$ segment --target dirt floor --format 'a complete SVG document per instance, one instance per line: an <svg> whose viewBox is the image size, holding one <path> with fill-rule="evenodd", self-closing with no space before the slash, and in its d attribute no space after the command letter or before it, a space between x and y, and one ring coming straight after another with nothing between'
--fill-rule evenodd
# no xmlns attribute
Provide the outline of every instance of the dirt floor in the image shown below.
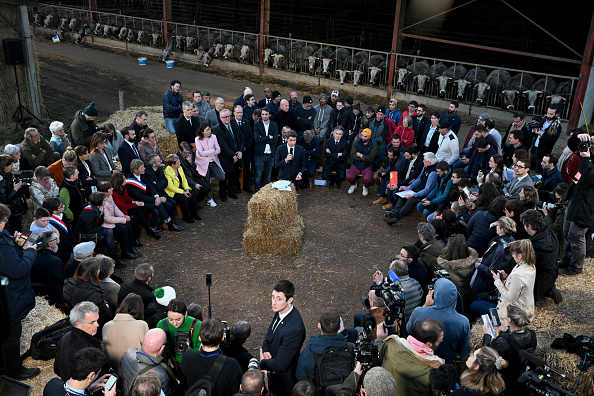
<svg viewBox="0 0 594 396"><path fill-rule="evenodd" d="M402 245L416 242L416 225L422 218L416 211L394 227L388 227L380 220L385 211L372 203L378 190L373 186L368 197L361 196L361 187L352 195L347 194L347 186L338 190L318 187L300 192L298 209L304 220L305 230L302 250L294 257L254 257L245 253L241 245L250 195L243 193L238 200L221 202L217 193L214 197L220 204L214 209L203 204L200 213L203 220L194 224L184 224L188 228L180 233L165 233L160 242L144 237L143 257L133 261L120 274L131 278L135 265L145 262L153 263L155 270L154 286L172 285L186 303L197 302L208 311L209 298L205 282L205 272L212 272L211 304L213 316L232 323L247 319L252 325L252 334L246 346L255 356L262 343L268 325L273 315L270 304L271 287L279 279L290 279L296 286L295 305L303 315L308 337L318 333L316 326L322 308L335 307L340 311L347 326L352 326L353 314L362 309L360 295L367 290L375 269L387 270L389 257L394 257ZM244 86L250 85L259 99L266 86L279 89L286 97L290 91L298 89L299 95L321 93L320 87L297 87L289 82L266 80L212 69L205 73L190 65L176 64L175 69L169 70L156 61L143 68L138 65L134 54L118 53L90 47L81 47L65 44L58 46L43 40L36 43L43 97L52 120L57 119L69 125L76 110L83 108L93 100L100 110L100 121L119 108L118 91L123 89L126 106L158 105L171 79L181 79L184 96L196 88L210 91L214 97L223 95L228 105L240 95ZM386 98L357 98L364 105L384 103ZM53 375L50 365L42 374L49 380ZM461 132L469 129L471 120L465 120ZM34 394L41 395L41 389L36 388ZM556 309L551 302L549 309Z"/></svg>

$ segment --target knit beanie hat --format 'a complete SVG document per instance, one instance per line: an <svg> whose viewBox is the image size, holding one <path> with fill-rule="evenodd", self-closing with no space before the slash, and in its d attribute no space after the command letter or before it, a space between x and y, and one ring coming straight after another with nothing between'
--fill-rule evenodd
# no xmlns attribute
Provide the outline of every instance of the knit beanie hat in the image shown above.
<svg viewBox="0 0 594 396"><path fill-rule="evenodd" d="M161 288L157 288L154 292L154 294L156 298L157 303L163 306L167 306L171 300L172 300L176 298L176 293L174 289L169 286L165 286Z"/></svg>
<svg viewBox="0 0 594 396"><path fill-rule="evenodd" d="M94 102L91 102L89 106L86 107L82 112L88 116L98 116L98 110L95 105Z"/></svg>

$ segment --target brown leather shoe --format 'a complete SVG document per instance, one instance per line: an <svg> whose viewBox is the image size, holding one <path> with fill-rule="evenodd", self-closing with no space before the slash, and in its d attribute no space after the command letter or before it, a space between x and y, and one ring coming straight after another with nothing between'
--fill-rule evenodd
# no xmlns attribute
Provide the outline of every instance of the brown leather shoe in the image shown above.
<svg viewBox="0 0 594 396"><path fill-rule="evenodd" d="M161 224L157 227L160 229L165 230L163 231L168 231L169 229L166 224Z"/></svg>
<svg viewBox="0 0 594 396"><path fill-rule="evenodd" d="M381 207L384 209L392 209L393 206L392 203L389 203L387 204Z"/></svg>
<svg viewBox="0 0 594 396"><path fill-rule="evenodd" d="M387 197L381 197L376 200L372 202L374 203L372 204L379 204L386 203L388 201Z"/></svg>

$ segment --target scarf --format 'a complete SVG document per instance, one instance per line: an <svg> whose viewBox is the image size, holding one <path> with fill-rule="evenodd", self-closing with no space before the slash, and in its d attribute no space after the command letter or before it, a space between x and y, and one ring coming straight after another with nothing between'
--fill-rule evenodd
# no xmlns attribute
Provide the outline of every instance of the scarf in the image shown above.
<svg viewBox="0 0 594 396"><path fill-rule="evenodd" d="M411 345L415 351L419 353L425 355L432 356L434 355L434 351L429 347L425 344L419 341L413 337L409 335L407 338L407 340Z"/></svg>
<svg viewBox="0 0 594 396"><path fill-rule="evenodd" d="M44 182L40 179L36 177L35 178L35 179L37 182L48 190L51 190L51 180L50 182L49 178L47 182Z"/></svg>
<svg viewBox="0 0 594 396"><path fill-rule="evenodd" d="M70 146L70 144L69 139L68 139L66 134L62 135L64 136L60 136L53 134L52 135L50 139L50 142L56 142L58 145L61 144L66 148Z"/></svg>

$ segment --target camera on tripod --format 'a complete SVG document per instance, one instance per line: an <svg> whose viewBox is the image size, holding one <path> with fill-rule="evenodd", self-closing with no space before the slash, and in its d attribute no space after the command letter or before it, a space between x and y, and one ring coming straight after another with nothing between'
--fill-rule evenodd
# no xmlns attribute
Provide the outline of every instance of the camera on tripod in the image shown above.
<svg viewBox="0 0 594 396"><path fill-rule="evenodd" d="M403 296L403 290L401 285L399 282L389 283L385 281L377 285L371 287L371 290L374 290L376 296L380 297L384 300L385 306L383 310L384 322L384 326L388 334L389 335L398 334L403 324L400 319L397 333L395 322L403 317L404 313L405 302Z"/></svg>
<svg viewBox="0 0 594 396"><path fill-rule="evenodd" d="M377 322L374 315L368 312L361 318L362 328L359 334L354 348L355 356L355 360L361 364L363 370L365 371L371 368L374 360L379 360L379 351L378 346L371 338L373 331L377 326Z"/></svg>

